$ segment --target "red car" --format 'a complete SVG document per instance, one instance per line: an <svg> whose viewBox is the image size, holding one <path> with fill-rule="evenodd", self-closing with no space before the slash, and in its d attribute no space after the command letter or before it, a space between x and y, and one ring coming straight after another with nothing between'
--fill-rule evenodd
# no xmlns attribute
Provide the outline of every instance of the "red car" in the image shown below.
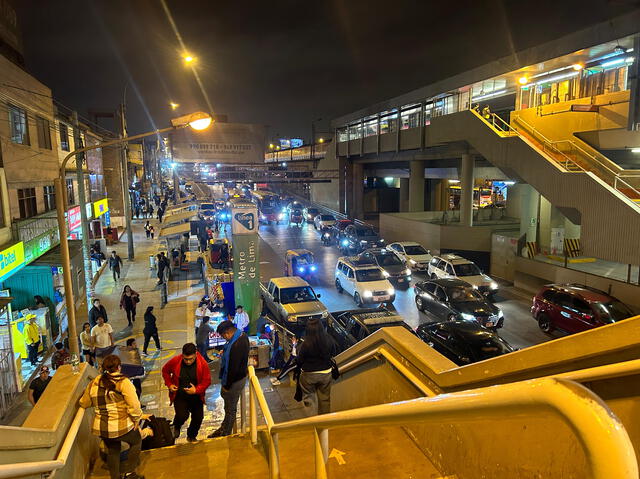
<svg viewBox="0 0 640 479"><path fill-rule="evenodd" d="M579 284L546 284L533 299L533 304L531 310L533 318L537 320L541 330L548 333L555 329L559 329L571 333L577 333L622 320L634 316L633 312L624 304L615 298L602 291Z"/></svg>
<svg viewBox="0 0 640 479"><path fill-rule="evenodd" d="M278 223L280 219L278 214L275 209L271 208L262 208L260 212L260 222L267 223L265 224L270 224L271 222Z"/></svg>

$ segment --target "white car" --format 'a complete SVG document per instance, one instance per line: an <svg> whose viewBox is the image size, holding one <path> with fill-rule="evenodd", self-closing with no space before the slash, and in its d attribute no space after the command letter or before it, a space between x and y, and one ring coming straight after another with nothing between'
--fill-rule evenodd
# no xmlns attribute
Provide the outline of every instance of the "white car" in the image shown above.
<svg viewBox="0 0 640 479"><path fill-rule="evenodd" d="M336 223L336 219L333 215L323 214L318 214L314 220L314 226L316 230L322 230L323 228L327 228L331 227Z"/></svg>
<svg viewBox="0 0 640 479"><path fill-rule="evenodd" d="M439 256L434 256L429 264L428 273L432 279L449 278L457 278L470 284L476 289L482 293L489 296L497 292L498 288L498 283L481 271L475 263L457 255L453 254L446 254Z"/></svg>
<svg viewBox="0 0 640 479"><path fill-rule="evenodd" d="M387 246L387 248L392 250L398 254L413 271L417 271L424 272L428 271L429 262L431 261L432 257L429 250L426 250L421 244L414 242L396 242Z"/></svg>
<svg viewBox="0 0 640 479"><path fill-rule="evenodd" d="M395 290L390 282L387 280L383 270L377 265L362 261L357 257L339 257L335 271L335 282L336 288L339 293L345 292L353 296L354 300L358 307L362 307L366 304L387 303L392 303L395 299Z"/></svg>

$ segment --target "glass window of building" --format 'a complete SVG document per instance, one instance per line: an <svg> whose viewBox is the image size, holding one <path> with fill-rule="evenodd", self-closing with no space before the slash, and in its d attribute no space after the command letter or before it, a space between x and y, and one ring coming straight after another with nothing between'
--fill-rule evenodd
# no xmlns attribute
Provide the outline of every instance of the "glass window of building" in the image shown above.
<svg viewBox="0 0 640 479"><path fill-rule="evenodd" d="M46 149L51 149L51 145L50 124L48 120L44 118L40 117L36 117L37 132L38 138L38 147Z"/></svg>
<svg viewBox="0 0 640 479"><path fill-rule="evenodd" d="M75 204L75 199L74 190L73 179L66 179L67 195L67 200L68 204Z"/></svg>
<svg viewBox="0 0 640 479"><path fill-rule="evenodd" d="M44 205L45 211L49 211L54 210L56 206L55 203L55 189L53 185L48 185L50 186L45 186L43 191L44 195Z"/></svg>
<svg viewBox="0 0 640 479"><path fill-rule="evenodd" d="M361 123L356 123L358 124L353 124L349 126L349 139L352 140L361 138L362 134L362 128Z"/></svg>
<svg viewBox="0 0 640 479"><path fill-rule="evenodd" d="M403 107L401 115L401 129L417 128L420 124L420 119L421 105L411 105Z"/></svg>
<svg viewBox="0 0 640 479"><path fill-rule="evenodd" d="M69 139L69 135L67 125L62 123L59 123L60 146L62 150L66 151L70 151Z"/></svg>
<svg viewBox="0 0 640 479"><path fill-rule="evenodd" d="M23 109L9 104L9 119L11 131L11 141L18 144L29 145L29 139L27 117L26 111Z"/></svg>
<svg viewBox="0 0 640 479"><path fill-rule="evenodd" d="M364 124L364 136L366 137L373 136L377 135L377 116L372 117L374 118L370 117L366 118Z"/></svg>
<svg viewBox="0 0 640 479"><path fill-rule="evenodd" d="M341 128L339 128L337 134L338 132L338 141L341 142L346 142L348 139L348 135L347 128L345 127Z"/></svg>
<svg viewBox="0 0 640 479"><path fill-rule="evenodd" d="M26 188L17 190L20 215L21 219L29 218L37 215L37 205L36 192L35 188Z"/></svg>

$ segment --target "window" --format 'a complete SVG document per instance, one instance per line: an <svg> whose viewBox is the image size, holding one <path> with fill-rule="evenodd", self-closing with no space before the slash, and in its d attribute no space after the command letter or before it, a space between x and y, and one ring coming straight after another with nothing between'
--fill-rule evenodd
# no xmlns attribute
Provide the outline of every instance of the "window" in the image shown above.
<svg viewBox="0 0 640 479"><path fill-rule="evenodd" d="M35 188L27 188L23 189L18 189L18 199L20 215L20 219L29 218L37 214L37 207L36 192Z"/></svg>
<svg viewBox="0 0 640 479"><path fill-rule="evenodd" d="M431 294L434 294L437 287L438 286L434 283L425 283L423 287L423 289L427 292Z"/></svg>
<svg viewBox="0 0 640 479"><path fill-rule="evenodd" d="M446 273L450 275L455 276L454 270L451 264L446 264Z"/></svg>
<svg viewBox="0 0 640 479"><path fill-rule="evenodd" d="M555 301L557 305L571 309L573 308L572 299L572 298L569 294L563 293L558 293L556 296Z"/></svg>
<svg viewBox="0 0 640 479"><path fill-rule="evenodd" d="M38 138L38 147L46 149L51 149L50 124L48 120L41 117L36 117L37 132Z"/></svg>
<svg viewBox="0 0 640 479"><path fill-rule="evenodd" d="M29 145L29 141L27 117L25 110L11 105L9 105L9 116L11 131L11 141L18 144Z"/></svg>
<svg viewBox="0 0 640 479"><path fill-rule="evenodd" d="M547 289L542 295L543 299L547 300L548 301L554 301L555 295L555 291L551 289Z"/></svg>
<svg viewBox="0 0 640 479"><path fill-rule="evenodd" d="M580 313L585 314L593 314L591 309L588 303L585 301L579 298L574 297L573 300L573 309Z"/></svg>
<svg viewBox="0 0 640 479"><path fill-rule="evenodd" d="M434 292L435 297L440 301L444 302L447 298L446 294L443 289L439 286L438 286Z"/></svg>
<svg viewBox="0 0 640 479"><path fill-rule="evenodd" d="M49 211L54 210L56 206L55 203L55 189L53 185L43 187L44 193L44 207L45 211Z"/></svg>
<svg viewBox="0 0 640 479"><path fill-rule="evenodd" d="M60 123L59 123L60 145L61 149L65 151L70 151L69 138L68 129L66 124Z"/></svg>
<svg viewBox="0 0 640 479"><path fill-rule="evenodd" d="M275 300L279 300L279 288L274 286L273 293L273 297Z"/></svg>
<svg viewBox="0 0 640 479"><path fill-rule="evenodd" d="M350 268L348 268L348 277L349 279L353 279L354 277L354 271Z"/></svg>
<svg viewBox="0 0 640 479"><path fill-rule="evenodd" d="M69 205L75 204L75 197L74 192L73 179L66 179L67 193L67 200Z"/></svg>

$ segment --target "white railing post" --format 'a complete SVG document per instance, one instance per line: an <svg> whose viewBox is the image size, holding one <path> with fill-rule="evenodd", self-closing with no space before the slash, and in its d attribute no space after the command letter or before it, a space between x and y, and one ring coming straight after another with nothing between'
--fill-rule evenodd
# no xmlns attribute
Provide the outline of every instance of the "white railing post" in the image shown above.
<svg viewBox="0 0 640 479"><path fill-rule="evenodd" d="M253 445L257 445L257 419L256 400L253 389L251 381L249 383L249 407L250 423L250 427L251 441Z"/></svg>
<svg viewBox="0 0 640 479"><path fill-rule="evenodd" d="M246 396L247 388L243 388L241 394L240 399L241 419L241 423L240 421L241 426L240 428L243 435L246 433L246 407L247 409L246 400Z"/></svg>
<svg viewBox="0 0 640 479"><path fill-rule="evenodd" d="M277 433L273 434L270 434L269 447L269 463L270 475L271 479L279 479L279 465L278 442L278 434Z"/></svg>
<svg viewBox="0 0 640 479"><path fill-rule="evenodd" d="M328 459L328 429L323 429L313 428L314 440L316 479L327 479L326 463Z"/></svg>

